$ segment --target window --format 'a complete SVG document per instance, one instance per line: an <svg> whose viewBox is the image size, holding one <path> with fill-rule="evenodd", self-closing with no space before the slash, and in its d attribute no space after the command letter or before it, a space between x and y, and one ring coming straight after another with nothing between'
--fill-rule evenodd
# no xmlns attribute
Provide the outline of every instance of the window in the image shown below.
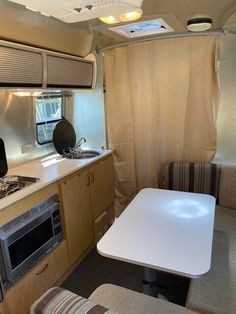
<svg viewBox="0 0 236 314"><path fill-rule="evenodd" d="M36 115L36 130L37 142L41 145L52 142L54 129L57 123L63 119L63 107L64 99L62 95L49 95L45 96L35 97Z"/></svg>

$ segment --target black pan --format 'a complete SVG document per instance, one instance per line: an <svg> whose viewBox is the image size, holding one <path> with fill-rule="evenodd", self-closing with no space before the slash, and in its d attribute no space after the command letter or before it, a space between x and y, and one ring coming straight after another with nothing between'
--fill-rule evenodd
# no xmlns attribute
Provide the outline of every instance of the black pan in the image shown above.
<svg viewBox="0 0 236 314"><path fill-rule="evenodd" d="M76 143L76 135L73 126L65 119L59 122L58 122L54 130L53 135L53 142L56 150L61 156L64 152L68 153L70 148L74 148Z"/></svg>
<svg viewBox="0 0 236 314"><path fill-rule="evenodd" d="M0 138L0 177L1 177L5 176L8 170L8 168L6 156L4 141Z"/></svg>

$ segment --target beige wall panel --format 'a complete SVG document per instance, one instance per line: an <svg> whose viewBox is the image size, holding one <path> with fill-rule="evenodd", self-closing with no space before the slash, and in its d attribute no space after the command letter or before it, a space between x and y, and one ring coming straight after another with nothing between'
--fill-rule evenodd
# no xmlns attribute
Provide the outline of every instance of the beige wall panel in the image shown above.
<svg viewBox="0 0 236 314"><path fill-rule="evenodd" d="M92 43L92 34L88 22L68 24L51 17L49 18L37 13L27 10L23 6L11 3L5 0L0 0L0 38L45 48L57 51L76 55L84 57L90 52Z"/></svg>

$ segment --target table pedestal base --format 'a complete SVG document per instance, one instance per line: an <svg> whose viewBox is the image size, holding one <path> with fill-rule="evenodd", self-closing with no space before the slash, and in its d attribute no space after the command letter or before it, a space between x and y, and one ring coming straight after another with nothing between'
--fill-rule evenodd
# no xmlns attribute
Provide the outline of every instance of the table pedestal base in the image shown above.
<svg viewBox="0 0 236 314"><path fill-rule="evenodd" d="M143 291L143 293L154 297L158 297L158 292L168 299L168 301L184 306L185 306L186 302L187 295L189 287L190 279L185 277L172 274L158 271L148 268L144 267Z"/></svg>
<svg viewBox="0 0 236 314"><path fill-rule="evenodd" d="M150 268L144 267L144 271L143 288L143 293L154 297L158 297L158 274L156 270Z"/></svg>

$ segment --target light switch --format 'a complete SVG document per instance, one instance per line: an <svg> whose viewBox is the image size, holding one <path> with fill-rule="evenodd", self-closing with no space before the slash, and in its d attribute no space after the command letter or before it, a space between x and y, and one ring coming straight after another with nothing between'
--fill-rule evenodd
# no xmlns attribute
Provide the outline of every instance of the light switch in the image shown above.
<svg viewBox="0 0 236 314"><path fill-rule="evenodd" d="M32 149L32 144L30 143L26 143L28 144L24 144L21 146L22 150L22 154L24 154L30 152Z"/></svg>

